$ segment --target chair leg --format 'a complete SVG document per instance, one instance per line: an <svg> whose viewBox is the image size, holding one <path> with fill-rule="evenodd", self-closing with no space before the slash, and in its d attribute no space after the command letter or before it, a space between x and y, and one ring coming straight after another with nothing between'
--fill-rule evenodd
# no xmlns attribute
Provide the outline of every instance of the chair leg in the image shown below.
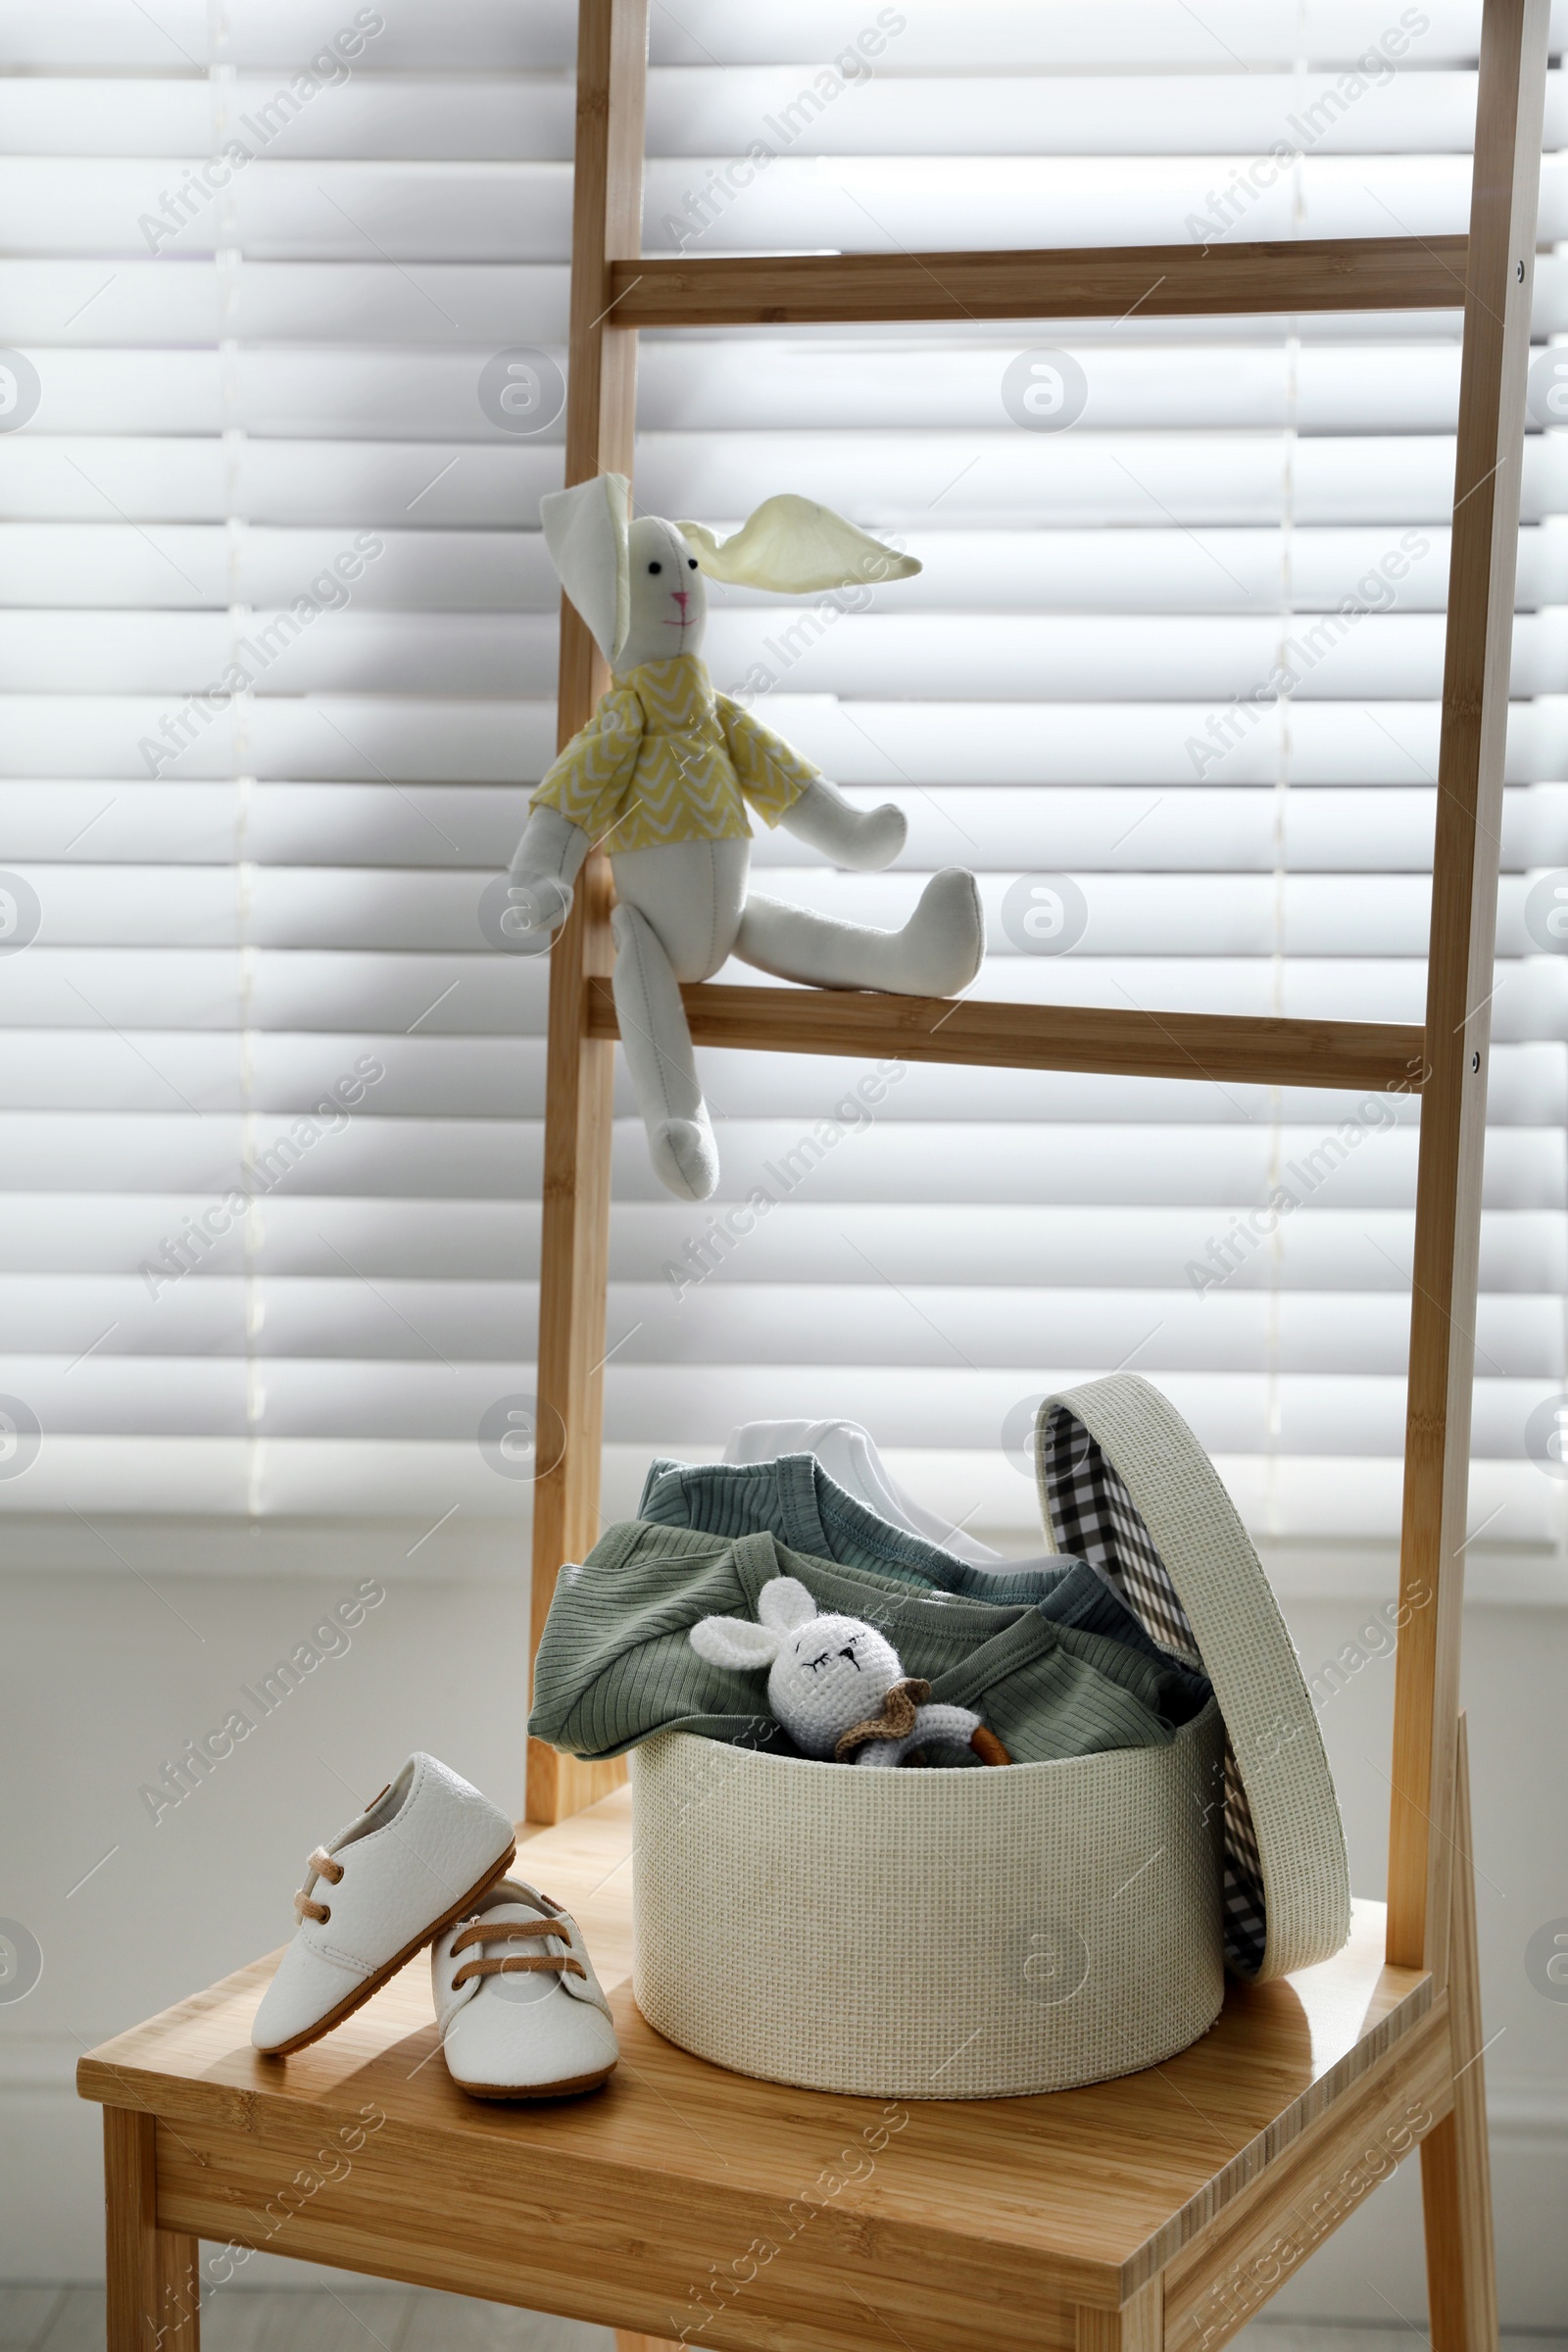
<svg viewBox="0 0 1568 2352"><path fill-rule="evenodd" d="M148 2113L106 2107L104 2113L107 2278L107 2352L199 2352L199 2299L198 2245L195 2236L160 2230L156 2218L156 2119Z"/></svg>
<svg viewBox="0 0 1568 2352"><path fill-rule="evenodd" d="M670 2339L658 2339L644 2334L616 2329L615 2334L615 2352L685 2352L685 2348L676 2344Z"/></svg>
<svg viewBox="0 0 1568 2352"><path fill-rule="evenodd" d="M1103 2310L1081 2306L1076 2308L1075 2352L1160 2352L1163 2335L1163 2277L1151 2279L1121 2310Z"/></svg>
<svg viewBox="0 0 1568 2352"><path fill-rule="evenodd" d="M1421 2143L1422 2185L1433 2352L1497 2352L1498 2326L1485 2087L1465 1717L1461 1713L1458 1730L1450 1936L1450 2029L1455 2074L1452 2110Z"/></svg>

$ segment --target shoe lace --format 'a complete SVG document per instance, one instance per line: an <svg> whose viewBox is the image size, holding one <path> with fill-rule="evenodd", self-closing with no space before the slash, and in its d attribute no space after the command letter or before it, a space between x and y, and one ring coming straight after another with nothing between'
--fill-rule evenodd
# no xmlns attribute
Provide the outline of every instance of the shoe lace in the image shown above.
<svg viewBox="0 0 1568 2352"><path fill-rule="evenodd" d="M308 1857L307 1876L314 1874L334 1886L340 1882L344 1874L343 1867L319 1845ZM302 1922L307 1918L324 1925L331 1917L330 1907L316 1900L303 1888L293 1896L297 1920Z"/></svg>
<svg viewBox="0 0 1568 2352"><path fill-rule="evenodd" d="M587 1977L585 1967L570 1953L542 1953L494 1955L467 1960L451 1981L454 1992L468 1979L512 1973L550 1972ZM480 1918L466 1925L451 1945L452 1957L472 1946L496 1940L554 1936L564 1941L569 1937L570 1926L564 1918L548 1917L523 1921L488 1921Z"/></svg>

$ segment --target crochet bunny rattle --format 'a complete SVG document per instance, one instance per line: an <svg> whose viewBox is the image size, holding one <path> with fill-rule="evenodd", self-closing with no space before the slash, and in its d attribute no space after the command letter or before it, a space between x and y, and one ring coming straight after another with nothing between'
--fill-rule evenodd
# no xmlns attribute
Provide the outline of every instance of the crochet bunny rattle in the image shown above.
<svg viewBox="0 0 1568 2352"><path fill-rule="evenodd" d="M722 547L702 526L630 515L627 479L610 472L540 500L545 540L565 590L613 670L613 685L542 780L511 867L506 926L513 935L555 931L571 908L574 881L591 847L609 850L616 892L614 994L619 1030L659 1179L680 1199L706 1200L718 1182L717 1156L678 985L711 978L730 955L778 977L816 986L949 997L975 978L985 950L975 877L956 867L935 874L903 930L885 933L747 893L752 808L848 868L887 867L903 849L907 822L892 803L864 812L732 698L714 692L699 655L707 612L704 575L797 596L874 579L906 577L920 568L825 508L791 494L768 499Z"/></svg>
<svg viewBox="0 0 1568 2352"><path fill-rule="evenodd" d="M781 1576L769 1580L759 1594L759 1622L713 1614L690 1628L689 1642L708 1662L743 1671L769 1667L767 1694L771 1708L805 1757L893 1768L925 1744L971 1747L985 1764L1004 1765L1011 1759L971 1709L930 1701L930 1683L906 1677L894 1648L870 1624L848 1616L817 1614L813 1596L798 1580Z"/></svg>

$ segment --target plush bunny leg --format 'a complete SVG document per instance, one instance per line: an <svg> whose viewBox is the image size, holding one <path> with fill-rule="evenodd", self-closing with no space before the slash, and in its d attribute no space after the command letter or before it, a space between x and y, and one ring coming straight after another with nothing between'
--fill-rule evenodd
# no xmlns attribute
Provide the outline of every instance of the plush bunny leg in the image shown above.
<svg viewBox="0 0 1568 2352"><path fill-rule="evenodd" d="M731 953L745 897L751 843L747 837L680 842L611 855L617 900L636 908L651 924L678 981L688 983L710 979Z"/></svg>
<svg viewBox="0 0 1568 2352"><path fill-rule="evenodd" d="M779 819L782 826L846 869L871 871L889 866L903 850L907 832L907 819L895 804L885 804L869 811L858 810L824 777L810 782Z"/></svg>
<svg viewBox="0 0 1568 2352"><path fill-rule="evenodd" d="M961 992L977 974L984 955L984 926L975 877L961 869L945 869L929 881L911 917L900 932L887 932L848 923L757 895L747 901L733 952L744 961L782 978L827 988L867 989L914 995L950 996Z"/></svg>
<svg viewBox="0 0 1568 2352"><path fill-rule="evenodd" d="M647 917L624 903L614 908L612 923L617 954L612 982L618 1026L656 1173L670 1193L693 1201L708 1199L715 1189L719 1172L716 1146L698 1080L688 1024L670 960Z"/></svg>
<svg viewBox="0 0 1568 2352"><path fill-rule="evenodd" d="M575 879L591 847L586 831L546 806L532 810L510 867L509 919L520 931L553 930L564 921L573 902Z"/></svg>
<svg viewBox="0 0 1568 2352"><path fill-rule="evenodd" d="M700 1089L678 983L708 979L729 955L743 902L751 840L745 837L681 842L612 855L612 867L619 905L612 919L618 952L613 987L620 1029L657 1173L668 1190L685 1200L710 1198L718 1174L716 1148Z"/></svg>

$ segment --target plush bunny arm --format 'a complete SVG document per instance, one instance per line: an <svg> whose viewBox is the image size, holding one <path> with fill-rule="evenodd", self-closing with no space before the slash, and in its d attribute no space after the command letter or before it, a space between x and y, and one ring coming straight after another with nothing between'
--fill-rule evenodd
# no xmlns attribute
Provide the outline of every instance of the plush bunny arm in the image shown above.
<svg viewBox="0 0 1568 2352"><path fill-rule="evenodd" d="M525 932L553 930L565 920L574 899L573 884L591 847L587 832L550 807L535 807L531 813L510 867L510 899L516 909L516 927Z"/></svg>
<svg viewBox="0 0 1568 2352"><path fill-rule="evenodd" d="M851 1761L855 1767L892 1769L902 1764L906 1754L919 1744L916 1737L911 1734L901 1739L866 1743L856 1751Z"/></svg>
<svg viewBox="0 0 1568 2352"><path fill-rule="evenodd" d="M853 807L834 784L821 776L809 783L779 818L782 825L841 866L854 870L878 870L892 863L905 845L908 825L903 812L891 802L866 812Z"/></svg>
<svg viewBox="0 0 1568 2352"><path fill-rule="evenodd" d="M888 1769L899 1766L910 1752L925 1746L938 1744L967 1747L981 1724L981 1718L969 1709L940 1702L922 1704L916 1708L913 1730L900 1738L869 1742L857 1750L854 1756L855 1765Z"/></svg>
<svg viewBox="0 0 1568 2352"><path fill-rule="evenodd" d="M964 1707L941 1702L923 1704L916 1711L914 1740L967 1747L981 1724L980 1715Z"/></svg>
<svg viewBox="0 0 1568 2352"><path fill-rule="evenodd" d="M720 692L713 697L713 708L737 781L747 802L771 828L784 820L787 811L819 777L815 763L771 729L736 699Z"/></svg>

